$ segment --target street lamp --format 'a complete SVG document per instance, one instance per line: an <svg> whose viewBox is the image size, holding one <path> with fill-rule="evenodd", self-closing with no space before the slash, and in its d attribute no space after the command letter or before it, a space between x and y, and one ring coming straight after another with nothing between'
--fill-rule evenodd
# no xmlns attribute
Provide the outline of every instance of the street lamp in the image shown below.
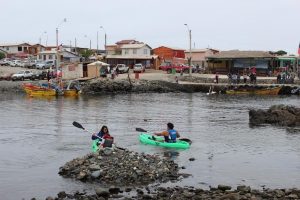
<svg viewBox="0 0 300 200"><path fill-rule="evenodd" d="M100 26L100 29L103 29L105 34L105 46L104 44L105 50L105 55L106 53L107 39L107 35L105 30L103 26Z"/></svg>
<svg viewBox="0 0 300 200"><path fill-rule="evenodd" d="M46 34L48 33L45 31L40 35L39 39L39 43L41 46L42 41L42 37L45 33Z"/></svg>
<svg viewBox="0 0 300 200"><path fill-rule="evenodd" d="M56 58L57 56L56 61L56 73L60 64L59 50L58 45L58 30L61 25L65 22L67 22L67 20L65 17L58 25L56 29Z"/></svg>
<svg viewBox="0 0 300 200"><path fill-rule="evenodd" d="M192 38L191 34L191 30L189 28L188 24L184 24L187 28L188 29L189 37L189 75L193 74L192 73L191 63L192 59L191 50L191 36Z"/></svg>
<svg viewBox="0 0 300 200"><path fill-rule="evenodd" d="M91 50L91 39L86 35L83 36L88 39L89 39L89 45L90 45L89 49Z"/></svg>

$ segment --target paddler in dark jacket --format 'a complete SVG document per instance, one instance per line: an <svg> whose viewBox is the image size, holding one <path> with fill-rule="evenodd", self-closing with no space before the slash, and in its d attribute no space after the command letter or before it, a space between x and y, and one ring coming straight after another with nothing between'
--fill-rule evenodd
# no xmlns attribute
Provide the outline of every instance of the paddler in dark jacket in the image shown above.
<svg viewBox="0 0 300 200"><path fill-rule="evenodd" d="M110 144L111 143L113 143L113 138L109 133L108 127L104 125L103 127L102 125L102 127L98 133L94 133L92 136L92 140L100 139L98 140L100 140L102 145L105 147L105 140L111 140Z"/></svg>
<svg viewBox="0 0 300 200"><path fill-rule="evenodd" d="M154 135L159 136L164 136L165 142L174 143L176 142L176 139L180 137L180 134L174 129L174 125L173 124L169 122L168 124L167 122L167 130L159 133L154 133Z"/></svg>

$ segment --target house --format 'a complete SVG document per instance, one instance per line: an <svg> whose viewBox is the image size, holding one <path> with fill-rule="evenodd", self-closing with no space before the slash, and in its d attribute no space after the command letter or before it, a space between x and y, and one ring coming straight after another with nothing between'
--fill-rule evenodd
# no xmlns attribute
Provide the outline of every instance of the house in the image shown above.
<svg viewBox="0 0 300 200"><path fill-rule="evenodd" d="M14 44L0 44L0 50L6 51L7 53L7 57L11 58L13 57L24 58L28 57L29 53L29 48L32 46L28 43L18 43Z"/></svg>
<svg viewBox="0 0 300 200"><path fill-rule="evenodd" d="M206 68L207 66L206 57L212 56L220 51L214 49L208 48L204 48L206 49L191 49L191 57L189 51L185 51L185 58L193 57L192 58L192 64L194 65L198 65L204 67L202 68Z"/></svg>
<svg viewBox="0 0 300 200"><path fill-rule="evenodd" d="M246 51L232 50L228 51L222 51L213 55L205 57L208 63L208 70L213 73L217 72L220 73L226 74L230 72L236 72L240 71L247 70L252 67L256 68L258 74L266 74L272 68L272 64L275 57L268 52L264 51Z"/></svg>
<svg viewBox="0 0 300 200"><path fill-rule="evenodd" d="M66 63L71 63L80 62L80 56L77 55L77 54L64 50L63 50L59 52L59 53L61 57L60 58L61 62ZM55 60L56 60L57 55L57 51L55 50L49 50L41 52L38 55L38 60L44 61Z"/></svg>
<svg viewBox="0 0 300 200"><path fill-rule="evenodd" d="M154 55L151 55L151 52L152 48L148 45L144 43L138 42L140 43L128 44L121 44L121 46L119 41L119 45L112 47L112 45L109 46L111 47L116 49L112 50L109 52L114 54L107 54L106 59L108 64L113 65L121 64L125 64L131 67L135 64L138 63L144 64L143 65L148 68L153 67L155 67L157 64L158 66L157 59L158 56Z"/></svg>
<svg viewBox="0 0 300 200"><path fill-rule="evenodd" d="M33 44L35 45L31 45L29 48L29 54L33 56L37 56L40 52L42 52L46 50L46 47L40 44Z"/></svg>
<svg viewBox="0 0 300 200"><path fill-rule="evenodd" d="M161 46L154 49L153 48L153 53L158 56L159 61L159 65L161 65L163 63L182 64L183 64L186 62L185 55L185 50L183 49L171 47L163 46Z"/></svg>

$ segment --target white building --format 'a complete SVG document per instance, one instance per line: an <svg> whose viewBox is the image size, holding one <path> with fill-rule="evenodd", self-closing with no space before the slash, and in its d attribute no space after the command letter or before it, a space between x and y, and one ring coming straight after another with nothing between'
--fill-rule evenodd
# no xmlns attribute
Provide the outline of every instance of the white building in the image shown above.
<svg viewBox="0 0 300 200"><path fill-rule="evenodd" d="M60 53L61 58L61 62L66 63L73 63L81 61L80 60L80 58L77 54L64 50L63 49ZM38 60L43 61L45 61L56 60L57 56L57 51L52 49L52 50L40 52L38 55Z"/></svg>
<svg viewBox="0 0 300 200"><path fill-rule="evenodd" d="M121 46L122 56L150 56L151 54L151 47L149 45L142 43L140 44L125 44Z"/></svg>
<svg viewBox="0 0 300 200"><path fill-rule="evenodd" d="M22 52L24 53L28 53L29 51L29 47L31 47L31 45L27 43L23 43L19 44L15 43L17 44L0 44L0 49L5 51L9 54L14 54Z"/></svg>

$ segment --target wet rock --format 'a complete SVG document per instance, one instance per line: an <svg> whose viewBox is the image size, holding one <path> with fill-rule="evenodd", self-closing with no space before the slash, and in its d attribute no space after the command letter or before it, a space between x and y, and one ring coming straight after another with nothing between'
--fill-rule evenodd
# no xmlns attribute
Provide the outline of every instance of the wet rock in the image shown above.
<svg viewBox="0 0 300 200"><path fill-rule="evenodd" d="M218 185L218 189L223 191L230 190L231 190L231 186L223 185Z"/></svg>
<svg viewBox="0 0 300 200"><path fill-rule="evenodd" d="M298 195L296 194L291 194L287 196L288 198L293 199L298 199Z"/></svg>
<svg viewBox="0 0 300 200"><path fill-rule="evenodd" d="M94 179L98 178L101 174L101 170L97 170L99 171L95 171L91 173L91 177L95 178Z"/></svg>
<svg viewBox="0 0 300 200"><path fill-rule="evenodd" d="M95 192L98 197L102 197L107 198L110 196L110 193L106 190L102 188L97 188L96 187Z"/></svg>
<svg viewBox="0 0 300 200"><path fill-rule="evenodd" d="M191 157L193 158L189 158L189 161L195 161L195 158Z"/></svg>
<svg viewBox="0 0 300 200"><path fill-rule="evenodd" d="M48 200L54 200L54 198L50 196L49 196L45 199Z"/></svg>
<svg viewBox="0 0 300 200"><path fill-rule="evenodd" d="M66 192L64 191L62 191L57 194L58 198L66 198L67 196Z"/></svg>
<svg viewBox="0 0 300 200"><path fill-rule="evenodd" d="M237 193L229 193L231 194L226 194L221 196L220 199L221 200L239 200L240 199L240 195Z"/></svg>
<svg viewBox="0 0 300 200"><path fill-rule="evenodd" d="M113 194L117 194L120 193L121 189L120 191L120 188L116 187L110 187L109 189L109 193Z"/></svg>
<svg viewBox="0 0 300 200"><path fill-rule="evenodd" d="M241 192L245 192L246 193L251 192L251 187L250 186L240 185L242 186L237 186L237 191Z"/></svg>
<svg viewBox="0 0 300 200"><path fill-rule="evenodd" d="M132 189L130 188L125 188L125 192L131 192Z"/></svg>
<svg viewBox="0 0 300 200"><path fill-rule="evenodd" d="M271 106L268 110L263 110L259 109L257 110L251 109L249 112L249 120L252 125L267 124L272 124L280 126L299 126L300 124L300 108L297 108L293 106L279 105L273 105L275 106Z"/></svg>
<svg viewBox="0 0 300 200"><path fill-rule="evenodd" d="M93 164L89 166L89 169L92 171L100 170L101 169L100 165L94 164Z"/></svg>

